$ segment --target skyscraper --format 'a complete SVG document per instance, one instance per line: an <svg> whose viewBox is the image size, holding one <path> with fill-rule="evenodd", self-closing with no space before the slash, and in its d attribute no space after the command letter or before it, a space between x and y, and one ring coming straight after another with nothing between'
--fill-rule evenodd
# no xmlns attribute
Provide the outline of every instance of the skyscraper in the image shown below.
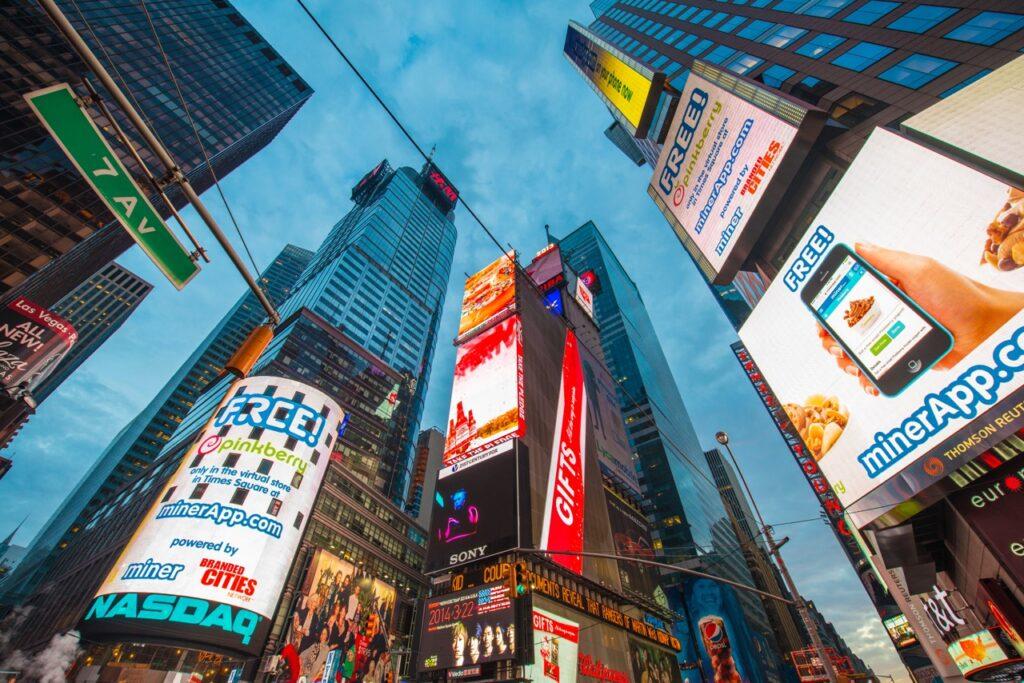
<svg viewBox="0 0 1024 683"><path fill-rule="evenodd" d="M0 584L0 594L4 603L14 602L31 590L42 570L81 528L84 520L117 489L136 478L156 457L207 385L220 374L226 362L252 329L264 320L265 312L253 293L247 291L139 415L126 425L98 458L93 466L33 540L18 572ZM261 275L260 282L271 301L278 305L289 296L296 281L312 257L312 252L293 245L287 245Z"/></svg>
<svg viewBox="0 0 1024 683"><path fill-rule="evenodd" d="M609 370L618 384L619 399L630 444L638 460L642 486L649 506L645 511L651 523L655 552L673 562L700 558L708 571L749 585L753 583L696 434L642 298L636 286L593 221L586 223L558 241L565 262L578 273L593 272L594 312L601 334L601 344ZM749 624L756 630L774 641L763 607L754 595L741 590L738 595Z"/></svg>
<svg viewBox="0 0 1024 683"><path fill-rule="evenodd" d="M131 271L112 261L59 301L51 310L70 322L78 334L76 343L48 377L33 391L33 397L38 404L58 387L113 334L117 331L152 289L152 285Z"/></svg>
<svg viewBox="0 0 1024 683"><path fill-rule="evenodd" d="M432 427L420 432L417 438L415 456L410 484L405 507L405 511L424 527L429 529L432 504L438 472L441 465L445 441L444 434L436 428Z"/></svg>
<svg viewBox="0 0 1024 683"><path fill-rule="evenodd" d="M218 177L222 178L270 142L313 92L306 83L226 0L196 3L167 0L112 5L98 0L60 1L63 11L137 107L199 193L214 183L199 145L204 146ZM10 59L0 79L0 116L6 125L0 152L4 159L0 189L0 296L5 301L19 293L48 307L134 244L129 234L118 225L22 99L23 93L65 81L81 95L88 94L82 83L88 71L36 3L5 3L0 10L0 51ZM100 95L156 175L164 170L102 89ZM139 170L96 106L88 109L130 171L140 178ZM199 141L162 58L162 46L201 137ZM172 187L168 190L171 200L180 207L185 198ZM157 199L153 205L166 217L166 207Z"/></svg>

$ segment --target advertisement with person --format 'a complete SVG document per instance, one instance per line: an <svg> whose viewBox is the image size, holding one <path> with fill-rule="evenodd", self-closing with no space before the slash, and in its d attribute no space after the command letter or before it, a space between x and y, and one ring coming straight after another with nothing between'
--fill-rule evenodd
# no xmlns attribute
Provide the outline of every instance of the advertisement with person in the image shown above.
<svg viewBox="0 0 1024 683"><path fill-rule="evenodd" d="M517 455L514 442L507 442L481 455L484 459L470 467L464 468L458 465L440 470L432 504L425 570L431 572L447 569L483 559L518 546L517 495Z"/></svg>
<svg viewBox="0 0 1024 683"><path fill-rule="evenodd" d="M518 648L514 605L506 582L498 582L446 595L429 598L425 601L419 634L417 660L417 671L423 672L449 669L514 659Z"/></svg>
<svg viewBox="0 0 1024 683"><path fill-rule="evenodd" d="M575 683L577 679L580 627L579 623L554 613L535 607L532 611L532 623L533 627L532 644L534 652L533 664L524 667L524 678L535 683Z"/></svg>
<svg viewBox="0 0 1024 683"><path fill-rule="evenodd" d="M1024 205L1024 193L884 129L876 129L742 328L740 336L842 504L860 527L949 473L1021 426L1009 409L1019 402L1024 369L1024 271L1016 269L1015 253L1024 264L1024 233L1013 232L1012 225Z"/></svg>
<svg viewBox="0 0 1024 683"><path fill-rule="evenodd" d="M766 111L700 74L696 67L688 77L647 191L670 221L677 233L708 279L712 280L731 263L729 270L734 271L740 264L729 261L733 250L797 135L798 125ZM747 86L746 91L755 92L757 86Z"/></svg>
<svg viewBox="0 0 1024 683"><path fill-rule="evenodd" d="M584 345L579 345L589 409L588 413L592 424L598 460L603 472L610 475L620 484L634 492L638 496L642 494L632 455L632 450L626 434L615 383L605 365Z"/></svg>
<svg viewBox="0 0 1024 683"><path fill-rule="evenodd" d="M512 308L515 303L515 277L516 269L514 252L499 258L466 280L462 304L458 335L461 338L477 330L485 328L489 323Z"/></svg>
<svg viewBox="0 0 1024 683"><path fill-rule="evenodd" d="M330 460L329 455L344 414L330 397L309 385L280 377L253 376L234 383L115 563L88 608L78 628L86 638L122 636L134 640L153 638L229 650L249 655L260 655L287 575Z"/></svg>
<svg viewBox="0 0 1024 683"><path fill-rule="evenodd" d="M447 467L460 463L465 467L473 462L473 457L486 450L523 434L525 427L525 403L523 396L521 331L519 317L513 315L463 343L457 349L448 425L442 466Z"/></svg>
<svg viewBox="0 0 1024 683"><path fill-rule="evenodd" d="M669 652L630 637L629 642L630 660L634 683L682 683L681 672L675 656Z"/></svg>
<svg viewBox="0 0 1024 683"><path fill-rule="evenodd" d="M605 488L605 495L616 554L624 557L651 560L655 560L653 545L647 523L643 515L628 504L609 488ZM655 601L655 594L658 589L658 577L657 570L650 566L627 561L618 563L623 591L628 595L637 595L649 601Z"/></svg>
<svg viewBox="0 0 1024 683"><path fill-rule="evenodd" d="M392 585L365 573L361 568L319 548L313 557L287 623L286 641L294 647L299 657L299 675L310 681L324 681L328 665L349 683L394 683L394 675L390 652L390 629L396 606L396 591Z"/></svg>
<svg viewBox="0 0 1024 683"><path fill-rule="evenodd" d="M48 376L77 341L77 332L67 320L23 297L17 297L0 311L0 387L17 394L19 389L31 390Z"/></svg>
<svg viewBox="0 0 1024 683"><path fill-rule="evenodd" d="M698 641L698 652L702 670L709 681L716 683L764 683L766 679L762 667L758 666L750 632L733 588L709 579L697 578L684 580L684 591L691 627Z"/></svg>
<svg viewBox="0 0 1024 683"><path fill-rule="evenodd" d="M902 649L917 644L918 641L913 629L905 615L898 614L883 620L883 625L894 644L897 649Z"/></svg>

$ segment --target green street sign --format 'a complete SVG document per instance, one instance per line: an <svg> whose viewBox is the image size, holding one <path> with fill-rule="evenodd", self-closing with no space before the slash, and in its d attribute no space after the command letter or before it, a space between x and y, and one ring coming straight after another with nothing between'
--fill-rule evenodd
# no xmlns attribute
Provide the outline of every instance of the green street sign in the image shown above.
<svg viewBox="0 0 1024 683"><path fill-rule="evenodd" d="M177 289L181 289L199 272L199 266L191 260L189 253L162 219L111 148L91 118L76 102L74 93L67 84L60 84L31 92L24 96L29 105L78 170L126 230Z"/></svg>

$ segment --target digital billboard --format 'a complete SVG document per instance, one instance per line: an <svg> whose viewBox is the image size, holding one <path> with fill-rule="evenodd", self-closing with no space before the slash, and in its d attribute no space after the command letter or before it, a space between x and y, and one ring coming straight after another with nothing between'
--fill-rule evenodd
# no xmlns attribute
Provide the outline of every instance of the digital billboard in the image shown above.
<svg viewBox="0 0 1024 683"><path fill-rule="evenodd" d="M1024 374L1024 276L1001 265L1005 243L1018 241L1004 232L998 217L1021 192L887 130L876 129L741 329L739 335L835 493L859 527L937 481L1023 424L1008 409L1018 402Z"/></svg>
<svg viewBox="0 0 1024 683"><path fill-rule="evenodd" d="M970 675L978 669L1007 660L1007 656L998 642L987 629L956 641L949 646L948 651L954 662L960 671L971 679ZM984 680L1014 680L1012 679L980 679Z"/></svg>
<svg viewBox="0 0 1024 683"><path fill-rule="evenodd" d="M517 490L517 454L511 441L482 454L483 459L469 467L455 466L440 470L436 484L430 520L430 533L427 547L426 572L451 568L482 559L518 546Z"/></svg>
<svg viewBox="0 0 1024 683"><path fill-rule="evenodd" d="M424 170L427 182L427 187L430 188L434 196L439 200L439 204L443 211L447 212L452 210L458 202L459 194L458 190L440 170L434 163L428 162Z"/></svg>
<svg viewBox="0 0 1024 683"><path fill-rule="evenodd" d="M532 628L533 664L525 666L523 679L537 683L576 683L577 673L579 655L580 624L554 613L535 607L532 611Z"/></svg>
<svg viewBox="0 0 1024 683"><path fill-rule="evenodd" d="M775 95L731 76L721 82L715 82L717 71L696 62L687 80L647 191L658 206L707 279L722 284L728 282L739 268L773 207L765 196L796 138L806 112ZM774 104L771 112L753 102ZM762 202L761 215L752 223L752 217ZM744 235L749 223L751 234Z"/></svg>
<svg viewBox="0 0 1024 683"><path fill-rule="evenodd" d="M522 435L525 429L525 403L523 399L523 381L521 327L519 317L513 315L461 344L457 349L448 425L442 465L448 467L461 462L467 464L474 456L499 444Z"/></svg>
<svg viewBox="0 0 1024 683"><path fill-rule="evenodd" d="M894 644L897 649L900 649L912 646L918 642L916 635L906 616L902 614L898 614L883 620L883 625Z"/></svg>
<svg viewBox="0 0 1024 683"><path fill-rule="evenodd" d="M551 244L539 252L525 269L526 274L534 281L541 290L545 292L563 281L564 277L563 266L559 248L557 244Z"/></svg>
<svg viewBox="0 0 1024 683"><path fill-rule="evenodd" d="M564 55L612 110L618 114L624 126L637 137L643 137L648 132L664 82L664 74L654 72L602 40L579 24L569 21L564 46Z"/></svg>
<svg viewBox="0 0 1024 683"><path fill-rule="evenodd" d="M594 317L594 305L593 294L582 278L576 278L576 284L575 299L592 320Z"/></svg>
<svg viewBox="0 0 1024 683"><path fill-rule="evenodd" d="M583 552L584 524L584 485L586 438L587 399L577 337L571 329L566 331L562 364L562 370L548 478L540 548L553 551ZM552 553L549 557L554 562L578 574L582 573L583 556Z"/></svg>
<svg viewBox="0 0 1024 683"><path fill-rule="evenodd" d="M716 683L761 683L765 682L764 673L755 655L752 638L737 597L733 588L709 579L687 577L684 581L684 594L691 628L697 640L700 663L707 680Z"/></svg>
<svg viewBox="0 0 1024 683"><path fill-rule="evenodd" d="M633 674L633 681L651 683L682 683L681 672L675 656L666 651L635 639L629 638L629 648L630 662Z"/></svg>
<svg viewBox="0 0 1024 683"><path fill-rule="evenodd" d="M287 629L286 642L291 644L298 654L300 670L290 672L311 681L327 681L325 674L328 664L350 683L374 682L386 679L386 673L393 669L390 652L391 639L390 628L396 605L396 590L391 584L369 574L362 566L358 567L322 549L317 549L286 623Z"/></svg>
<svg viewBox="0 0 1024 683"><path fill-rule="evenodd" d="M462 304L458 335L460 340L473 332L483 329L489 324L515 307L515 277L516 269L514 253L510 252L496 260L466 280Z"/></svg>
<svg viewBox="0 0 1024 683"><path fill-rule="evenodd" d="M605 488L605 495L616 554L624 557L651 560L656 560L649 529L644 516L625 503L612 489ZM658 573L652 566L627 561L618 563L623 592L628 595L638 595L649 601L655 601L655 593L658 588Z"/></svg>
<svg viewBox="0 0 1024 683"><path fill-rule="evenodd" d="M234 383L110 570L78 626L84 637L98 639L118 637L134 640L167 641L254 655L261 653L278 600L327 466L343 413L332 399L311 386L280 377L253 376Z"/></svg>
<svg viewBox="0 0 1024 683"><path fill-rule="evenodd" d="M1008 575L1016 581L1024 581L1024 537L1021 533L1021 521L1024 517L1024 457L1018 457L975 481L966 488L950 496L948 501L982 540Z"/></svg>
<svg viewBox="0 0 1024 683"><path fill-rule="evenodd" d="M516 632L514 604L506 582L498 582L458 592L425 599L420 627L416 663L417 672L434 671L514 659L519 645Z"/></svg>
<svg viewBox="0 0 1024 683"><path fill-rule="evenodd" d="M47 377L77 341L77 332L68 321L24 297L17 297L0 311L0 386L9 390L20 388L31 390Z"/></svg>
<svg viewBox="0 0 1024 683"><path fill-rule="evenodd" d="M1024 108L1024 57L1020 56L904 121L901 126L912 134L923 136L928 141L991 170L1009 182L1017 184L1024 183L1024 141L1019 134L1021 112Z"/></svg>

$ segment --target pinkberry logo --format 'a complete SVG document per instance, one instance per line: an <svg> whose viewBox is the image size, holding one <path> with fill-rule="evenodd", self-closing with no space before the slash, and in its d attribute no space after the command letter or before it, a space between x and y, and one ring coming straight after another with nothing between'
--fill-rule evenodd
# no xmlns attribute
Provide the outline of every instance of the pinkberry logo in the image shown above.
<svg viewBox="0 0 1024 683"><path fill-rule="evenodd" d="M198 447L198 454L202 456L210 453L216 451L222 441L222 437L215 435L211 435L203 440Z"/></svg>

